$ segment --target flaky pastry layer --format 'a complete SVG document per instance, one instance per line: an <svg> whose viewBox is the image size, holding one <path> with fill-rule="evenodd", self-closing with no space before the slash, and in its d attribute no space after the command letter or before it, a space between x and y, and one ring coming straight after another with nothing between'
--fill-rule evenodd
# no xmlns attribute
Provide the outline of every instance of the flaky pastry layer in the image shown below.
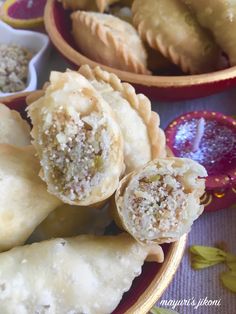
<svg viewBox="0 0 236 314"><path fill-rule="evenodd" d="M47 192L47 186L38 175L40 165L38 160L35 155L36 151L32 146L18 147L7 144L0 144L0 176L1 180L0 189L0 251L8 250L18 245L22 245L27 239L33 231L53 210L61 204L61 201Z"/></svg>
<svg viewBox="0 0 236 314"><path fill-rule="evenodd" d="M160 51L163 55L171 60L175 64L181 67L184 72L189 72L193 74L210 72L218 69L220 65L221 59L220 61L221 50L215 43L212 36L204 29L199 25L196 19L185 4L177 0L134 0L132 7L133 17L133 22L143 40L147 42L152 48Z"/></svg>
<svg viewBox="0 0 236 314"><path fill-rule="evenodd" d="M24 146L30 145L31 141L30 131L30 127L28 123L21 116L17 111L13 110L12 110L3 104L0 103L0 143L4 143L14 145L19 147Z"/></svg>
<svg viewBox="0 0 236 314"><path fill-rule="evenodd" d="M112 313L119 303L124 293L129 290L134 279L141 273L144 260L151 254L159 262L163 262L163 252L160 246L145 247L140 245L126 234L116 236L81 236L73 238L52 240L16 248L0 255L0 275L1 293L0 312L5 314L20 313L28 314L37 313L82 313L91 314Z"/></svg>
<svg viewBox="0 0 236 314"><path fill-rule="evenodd" d="M115 195L116 210L116 214L123 228L127 231L137 240L142 243L166 243L176 241L185 233L189 232L192 224L203 211L203 207L200 203L200 196L204 193L205 183L204 177L207 175L206 170L196 162L189 159L173 158L159 159L152 161L138 171L131 173L122 180L118 189Z"/></svg>
<svg viewBox="0 0 236 314"><path fill-rule="evenodd" d="M135 90L129 83L122 83L116 75L105 71L98 67L91 69L88 65L80 66L79 72L89 80L96 90L100 92L103 97L111 107L115 114L115 117L121 129L124 141L124 150L126 169L126 173L127 173L141 167L148 162L158 157L165 157L166 153L165 146L165 137L164 132L160 129L159 124L160 124L159 115L151 110L151 104L148 98L142 94L136 94Z"/></svg>
<svg viewBox="0 0 236 314"><path fill-rule="evenodd" d="M78 11L71 14L72 22L72 32L76 43L81 52L93 60L105 65L126 71L144 74L148 74L147 65L147 57L145 49L141 40L137 32L133 26L126 22L118 18L108 14L97 13L93 12Z"/></svg>
<svg viewBox="0 0 236 314"><path fill-rule="evenodd" d="M123 143L120 130L113 116L113 113L109 106L86 79L77 72L70 71L65 73L52 72L50 78L50 83L45 89L43 96L31 104L28 108L28 112L33 124L32 135L34 139L33 143L38 153L42 167L41 176L48 186L48 190L53 194L60 198L63 202L73 205L91 205L102 201L111 196L116 189L118 184L120 175L123 170Z"/></svg>

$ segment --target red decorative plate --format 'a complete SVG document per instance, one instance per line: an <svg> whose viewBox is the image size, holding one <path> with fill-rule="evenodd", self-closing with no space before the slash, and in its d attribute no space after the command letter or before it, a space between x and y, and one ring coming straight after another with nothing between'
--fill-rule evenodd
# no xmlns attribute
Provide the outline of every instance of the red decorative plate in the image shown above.
<svg viewBox="0 0 236 314"><path fill-rule="evenodd" d="M174 243L163 245L164 255L165 253L165 259L162 264L154 263L145 263L142 270L142 274L134 280L132 287L127 293L125 293L119 305L112 314L146 314L155 303L158 300L170 283L181 261L185 248L187 237L185 234L180 240ZM23 93L3 98L0 98L0 103L3 103L13 109L17 110L26 119L25 106L26 108L25 97L30 93Z"/></svg>
<svg viewBox="0 0 236 314"><path fill-rule="evenodd" d="M175 100L179 100L195 98L206 96L224 90L229 87L236 86L236 66L223 70L207 74L195 75L171 76L155 76L136 74L115 69L95 62L83 55L77 50L71 32L71 28L70 11L64 10L61 4L56 0L48 0L45 10L44 19L46 29L53 43L58 50L73 66L77 67L83 64L88 64L91 66L101 65L105 70L115 73L124 81L132 83L138 92L141 92L153 99Z"/></svg>
<svg viewBox="0 0 236 314"><path fill-rule="evenodd" d="M194 159L202 164L207 169L208 175L206 179L206 191L202 198L202 202L205 206L205 211L212 211L227 208L236 203L236 145L234 144L236 139L236 121L231 117L218 112L208 111L196 111L189 112L177 118L169 124L165 131L168 146L171 150L174 156L181 157L186 157ZM194 133L196 129L196 124L199 123L200 119L204 119L205 128L198 146L197 150L193 152Z"/></svg>
<svg viewBox="0 0 236 314"><path fill-rule="evenodd" d="M0 14L2 19L7 23L13 27L18 28L34 28L38 27L43 26L43 16L46 0L39 0L35 1L31 0L6 0L2 6Z"/></svg>

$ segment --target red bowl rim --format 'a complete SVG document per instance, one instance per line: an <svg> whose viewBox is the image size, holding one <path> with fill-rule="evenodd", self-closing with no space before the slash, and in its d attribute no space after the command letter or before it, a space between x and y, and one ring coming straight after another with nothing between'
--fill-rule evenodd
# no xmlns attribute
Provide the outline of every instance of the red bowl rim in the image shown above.
<svg viewBox="0 0 236 314"><path fill-rule="evenodd" d="M46 30L52 42L62 55L76 65L79 66L83 64L87 64L92 67L99 66L103 68L104 70L115 73L120 79L136 84L143 85L151 87L168 88L177 88L194 86L198 85L209 84L213 83L232 79L236 77L236 66L231 67L226 69L204 74L195 75L173 76L157 76L138 74L133 73L125 71L118 70L93 61L77 51L68 44L57 29L54 17L54 6L57 0L48 0L45 8L44 17L44 21Z"/></svg>

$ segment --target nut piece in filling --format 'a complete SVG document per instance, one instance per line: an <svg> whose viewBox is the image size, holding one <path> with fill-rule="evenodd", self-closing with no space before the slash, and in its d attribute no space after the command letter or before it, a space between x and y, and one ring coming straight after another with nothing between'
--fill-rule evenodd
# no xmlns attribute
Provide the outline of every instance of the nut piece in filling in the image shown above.
<svg viewBox="0 0 236 314"><path fill-rule="evenodd" d="M12 45L0 44L0 92L7 93L15 92L20 91L25 89L27 85L28 65L33 56L31 52L27 49L16 45Z"/></svg>
<svg viewBox="0 0 236 314"><path fill-rule="evenodd" d="M151 162L137 172L134 172L123 179L116 193L116 200L117 212L122 225L130 234L140 242L146 243L151 242L161 243L172 242L178 239L185 233L189 231L193 222L203 212L203 207L200 203L200 198L204 191L205 185L205 181L203 177L207 176L205 168L193 161L188 159L174 158L158 159Z"/></svg>
<svg viewBox="0 0 236 314"><path fill-rule="evenodd" d="M109 106L99 95L85 78L76 72L57 73L53 72L50 79L51 83L45 91L45 95L33 103L29 108L29 114L32 120L33 126L32 134L35 141L34 142L40 158L42 169L42 178L47 182L49 191L57 196L67 203L78 205L90 205L104 200L113 194L118 185L119 177L123 169L123 144L119 127L113 118L111 110Z"/></svg>

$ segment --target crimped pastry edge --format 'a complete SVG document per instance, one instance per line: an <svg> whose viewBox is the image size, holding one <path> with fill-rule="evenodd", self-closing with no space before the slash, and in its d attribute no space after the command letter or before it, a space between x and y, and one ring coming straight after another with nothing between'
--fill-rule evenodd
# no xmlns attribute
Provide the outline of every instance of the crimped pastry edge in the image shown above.
<svg viewBox="0 0 236 314"><path fill-rule="evenodd" d="M101 80L110 85L116 91L120 92L122 96L126 99L133 109L135 109L143 120L147 128L149 139L151 146L151 151L152 159L159 157L166 157L166 148L165 150L166 143L164 131L159 127L160 123L159 115L151 110L151 104L149 100L145 95L141 94L136 94L134 87L128 83L122 83L120 79L114 74L103 70L99 67L92 68L87 65L84 65L79 68L79 73L91 80L94 79L99 81Z"/></svg>
<svg viewBox="0 0 236 314"><path fill-rule="evenodd" d="M55 194L51 191L49 191L51 185L52 184L45 181L47 184L49 193L55 195L63 201L64 203L72 205L77 205L81 206L97 208L99 209L104 206L105 202L111 197L114 192L110 193L109 197L104 198L104 194L101 200L97 200L93 202L90 202L90 199L94 196L89 196L89 202L88 200L84 201L68 201L64 196L60 196ZM39 90L32 93L28 96L27 96L26 100L27 106L29 106L36 101L45 95L46 88L51 84L47 81L44 85L42 90ZM123 150L119 150L119 155L116 155L120 157L118 159L119 163L120 173L122 173L124 168L123 154ZM112 138L114 142L113 145L118 146L123 145L123 139L121 135L121 134L116 134L116 139ZM105 111L108 109L109 112L114 121L115 121L112 110L108 104L106 104ZM42 166L39 173L39 175L43 180L43 174L44 172ZM102 113L104 110L104 105L100 104ZM66 72L76 72L70 70L68 68ZM115 186L113 181L111 186ZM99 97L102 99L101 95L99 93ZM93 90L97 92L96 90L92 88ZM117 187L118 185L119 181L118 183L117 181ZM119 132L120 133L120 129Z"/></svg>
<svg viewBox="0 0 236 314"><path fill-rule="evenodd" d="M150 47L161 52L162 55L170 59L173 63L181 68L183 72L193 74L199 74L203 72L199 71L196 71L196 67L192 67L191 62L189 62L187 58L183 57L178 53L173 45L167 46L164 43L163 37L159 31L159 34L154 35L154 34L151 28L147 29L147 26L145 20L140 21L140 17L137 17L138 14L136 9L138 5L137 5L135 0L134 1L132 7L133 22L135 27L143 40L147 42Z"/></svg>
<svg viewBox="0 0 236 314"><path fill-rule="evenodd" d="M138 174L139 170L134 170L123 178L122 178L116 191L112 198L111 202L110 203L110 211L111 215L119 228L129 233L135 240L141 244L145 245L156 244L171 243L179 240L179 237L169 237L171 238L166 237L161 238L161 240L156 239L149 242L150 241L143 241L134 235L130 233L129 228L128 229L126 222L125 224L125 219L121 209L123 205L123 196L128 185L134 176ZM197 193L195 193L195 196L200 198L200 196L205 192L200 188L202 187L198 187ZM148 163L148 164L144 166L155 164L158 159L157 160L153 160ZM171 160L178 159L177 157L167 157L166 160ZM203 205L199 212L198 211L199 216L201 215L204 209ZM188 160L185 158L181 158L186 160ZM194 161L192 165L195 163ZM192 225L194 222L193 220ZM192 160L189 161L192 162Z"/></svg>
<svg viewBox="0 0 236 314"><path fill-rule="evenodd" d="M132 54L128 52L124 44L117 41L115 36L109 31L104 28L102 24L96 21L88 12L82 11L77 11L73 13L72 12L71 17L83 24L91 31L91 35L95 37L108 47L112 47L120 58L122 63L126 65L131 68L134 73L145 74L150 74L150 72L143 63L134 58ZM130 69L126 71L131 71Z"/></svg>
<svg viewBox="0 0 236 314"><path fill-rule="evenodd" d="M135 0L132 6L132 8L133 22L140 35L142 39L146 41L150 47L161 52L161 54L168 58L170 58L174 64L179 65L184 72L188 72L192 73L195 72L191 69L191 65L187 63L185 59L181 58L181 57L175 50L174 46L170 46L168 47L164 44L163 40L163 36L159 33L159 35L154 35L152 30L150 29L147 30L146 24L144 20L140 22L136 15L136 11Z"/></svg>

